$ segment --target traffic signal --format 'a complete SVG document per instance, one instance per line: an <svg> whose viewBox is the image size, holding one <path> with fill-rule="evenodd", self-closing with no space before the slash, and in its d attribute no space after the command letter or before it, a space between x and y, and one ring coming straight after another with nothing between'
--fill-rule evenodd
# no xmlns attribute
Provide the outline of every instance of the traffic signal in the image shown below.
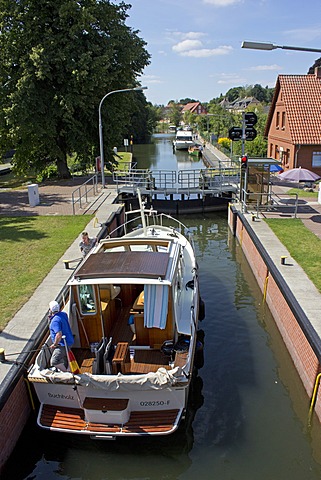
<svg viewBox="0 0 321 480"><path fill-rule="evenodd" d="M242 138L242 128L238 127L233 127L229 129L229 138L233 141L241 140Z"/></svg>
<svg viewBox="0 0 321 480"><path fill-rule="evenodd" d="M245 130L245 136L247 141L251 141L255 139L257 135L257 132L255 128L253 127L246 127Z"/></svg>
<svg viewBox="0 0 321 480"><path fill-rule="evenodd" d="M253 112L244 112L243 117L245 125L245 138L247 141L251 141L255 139L257 135L257 131L256 130L253 126L257 123L257 115Z"/></svg>
<svg viewBox="0 0 321 480"><path fill-rule="evenodd" d="M243 155L241 158L241 167L242 169L246 169L248 164L248 157L247 155Z"/></svg>
<svg viewBox="0 0 321 480"><path fill-rule="evenodd" d="M249 127L253 127L257 122L257 115L253 112L246 112L245 114L244 112L244 117L245 125Z"/></svg>

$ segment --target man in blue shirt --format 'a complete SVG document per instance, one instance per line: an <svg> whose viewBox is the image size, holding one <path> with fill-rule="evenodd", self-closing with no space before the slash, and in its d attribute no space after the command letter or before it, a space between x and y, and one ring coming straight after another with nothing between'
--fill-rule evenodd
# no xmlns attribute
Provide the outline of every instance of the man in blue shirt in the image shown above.
<svg viewBox="0 0 321 480"><path fill-rule="evenodd" d="M68 319L68 315L64 312L60 311L60 307L57 301L51 301L49 304L49 313L50 323L49 327L52 344L50 347L53 351L50 362L51 367L57 367L59 364L59 369L63 371L62 364L65 368L67 371L68 365L68 359L66 347L65 342L66 342L68 349L74 343L74 339L69 323Z"/></svg>

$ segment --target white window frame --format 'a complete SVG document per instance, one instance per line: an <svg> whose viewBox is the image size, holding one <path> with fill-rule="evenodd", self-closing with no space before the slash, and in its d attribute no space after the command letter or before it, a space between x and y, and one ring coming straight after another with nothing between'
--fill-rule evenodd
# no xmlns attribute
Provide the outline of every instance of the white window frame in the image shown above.
<svg viewBox="0 0 321 480"><path fill-rule="evenodd" d="M321 151L317 151L312 153L312 167L318 168L316 167L321 167Z"/></svg>

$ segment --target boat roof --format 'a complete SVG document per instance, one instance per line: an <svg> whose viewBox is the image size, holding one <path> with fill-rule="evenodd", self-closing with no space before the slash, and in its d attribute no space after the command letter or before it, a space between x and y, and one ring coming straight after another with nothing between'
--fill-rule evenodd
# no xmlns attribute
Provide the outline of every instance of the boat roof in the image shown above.
<svg viewBox="0 0 321 480"><path fill-rule="evenodd" d="M193 134L194 133L190 130L178 130L176 134L177 137L179 137L192 136Z"/></svg>
<svg viewBox="0 0 321 480"><path fill-rule="evenodd" d="M87 256L82 263L78 266L68 284L83 283L155 283L164 282L170 285L176 263L180 253L180 244L176 238L165 239L163 238L132 238L126 236L119 239L114 239L102 240L96 248L91 252Z"/></svg>
<svg viewBox="0 0 321 480"><path fill-rule="evenodd" d="M75 278L80 280L87 279L111 277L116 278L133 277L161 279L165 279L166 274L169 261L169 253L161 252L125 251L121 252L100 252L90 255L86 261L79 268L75 274Z"/></svg>

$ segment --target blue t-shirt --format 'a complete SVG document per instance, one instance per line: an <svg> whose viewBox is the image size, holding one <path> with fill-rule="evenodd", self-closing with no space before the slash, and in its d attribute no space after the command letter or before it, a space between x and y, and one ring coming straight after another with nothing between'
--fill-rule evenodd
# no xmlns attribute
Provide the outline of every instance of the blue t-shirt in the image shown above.
<svg viewBox="0 0 321 480"><path fill-rule="evenodd" d="M71 346L74 342L74 338L70 327L68 319L68 315L64 312L55 313L51 320L50 325L50 334L52 342L54 343L56 334L61 331L62 335L66 337L67 346ZM64 339L60 340L59 345L64 346Z"/></svg>

